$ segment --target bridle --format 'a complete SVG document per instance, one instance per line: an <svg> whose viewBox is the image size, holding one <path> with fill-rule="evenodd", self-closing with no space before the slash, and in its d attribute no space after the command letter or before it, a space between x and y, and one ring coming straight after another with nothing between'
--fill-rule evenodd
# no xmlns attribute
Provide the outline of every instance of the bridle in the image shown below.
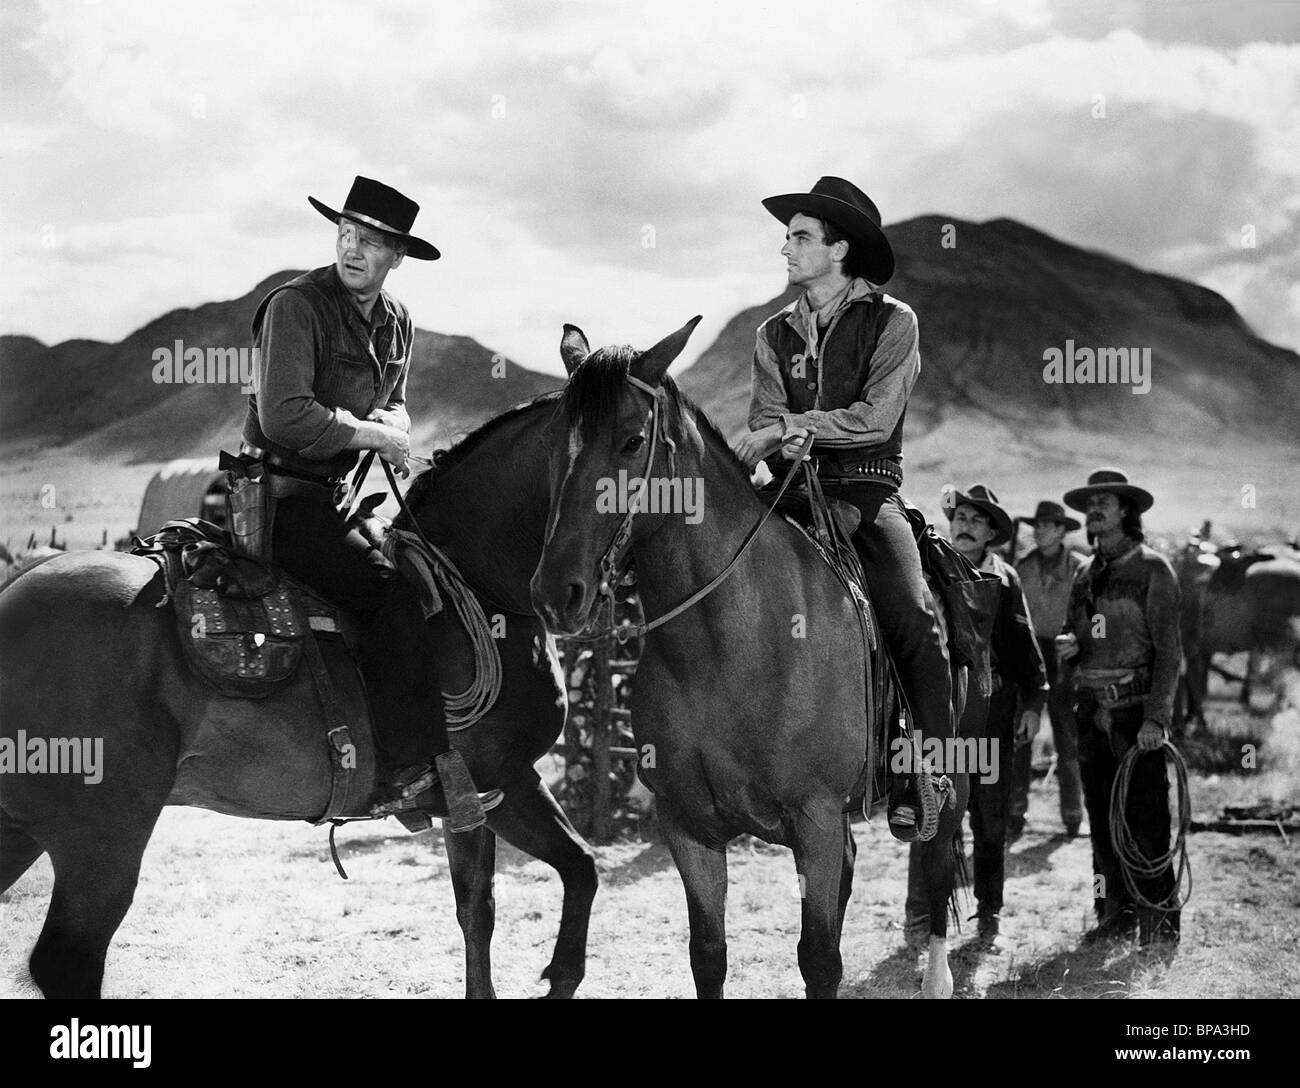
<svg viewBox="0 0 1300 1088"><path fill-rule="evenodd" d="M647 458L637 493L597 564L601 579L597 593L596 616L608 608L609 628L590 635L573 636L572 641L590 642L613 636L621 646L632 638L640 638L688 610L718 587L734 570L776 508L777 504L794 479L813 441L812 433L806 435L772 503L748 534L735 554L719 574L667 612L649 622L616 624L614 591L630 567L628 552L634 519L649 488L649 478L660 437L668 449L668 471L672 475L675 444L665 429L665 405L668 394L663 386L652 386L628 373L625 379L632 386L650 396L649 437Z"/></svg>

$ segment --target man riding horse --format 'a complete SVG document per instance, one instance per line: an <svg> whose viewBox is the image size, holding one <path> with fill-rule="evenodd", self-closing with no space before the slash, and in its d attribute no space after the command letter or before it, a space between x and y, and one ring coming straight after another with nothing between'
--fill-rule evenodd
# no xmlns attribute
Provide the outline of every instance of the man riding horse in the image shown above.
<svg viewBox="0 0 1300 1088"><path fill-rule="evenodd" d="M871 595L917 729L927 738L945 740L953 735L948 650L927 602L920 557L899 490L902 480L902 436L907 402L920 370L917 323L911 308L879 290L894 272L894 256L875 205L860 189L839 177L822 177L809 192L769 197L762 204L788 228L784 247L789 283L805 293L757 329L748 433L736 448L748 467L778 452L795 457L802 437L812 432L819 478L827 495L853 504L862 515L853 539L862 559ZM921 809L914 785L888 816L892 832L905 841L915 837ZM781 475L780 457L773 457L773 475Z"/></svg>
<svg viewBox="0 0 1300 1088"><path fill-rule="evenodd" d="M252 327L257 359L256 391L249 396L242 453L263 462L273 498L272 557L288 573L356 616L361 624L359 663L372 713L377 754L389 770L389 795L378 800L373 815L395 814L413 831L428 826L428 813L447 817L451 831L469 831L484 823L484 807L462 758L450 745L432 638L416 590L355 531L350 532L337 505L344 476L356 465L360 450L373 451L405 478L408 474L410 421L404 403L413 339L413 323L405 306L382 289L387 275L407 257L434 261L441 255L433 245L409 233L420 206L386 184L358 176L340 212L309 196L313 208L337 224L335 263L306 273L273 290L259 304Z"/></svg>

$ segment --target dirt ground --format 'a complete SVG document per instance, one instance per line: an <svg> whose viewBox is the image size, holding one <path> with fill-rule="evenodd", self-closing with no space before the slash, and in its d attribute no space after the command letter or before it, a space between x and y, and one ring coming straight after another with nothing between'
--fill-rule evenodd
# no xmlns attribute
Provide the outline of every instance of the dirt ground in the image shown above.
<svg viewBox="0 0 1300 1088"><path fill-rule="evenodd" d="M104 993L122 997L458 997L463 987L463 944L455 918L440 831L411 838L394 825L357 825L338 835L350 882L340 881L329 860L324 833L302 824L257 823L185 808L165 811L145 859L137 897L110 950ZM1182 946L1172 963L1146 962L1128 945L1097 951L1079 946L1090 913L1090 841L1061 835L1055 782L1035 781L1026 835L1010 849L1002 952L989 955L971 951L972 923L952 939L956 996L970 998L1275 997L1300 995L1300 845L1277 834L1244 836L1200 832L1189 837L1195 894L1184 913ZM601 885L593 912L587 977L579 997L692 997L683 893L666 848L653 842L625 841L597 848ZM742 841L729 850L729 997L799 997L803 992L796 961L799 907L788 850ZM856 825L859 855L843 940L845 997L912 997L918 990L915 961L904 951L900 927L907 854L878 822ZM561 904L560 880L543 864L503 845L498 856L495 981L501 997L528 997L545 992L537 977L548 960ZM1294 803L1300 790L1300 709L1251 718L1220 702L1212 713L1220 728L1252 727L1261 737L1259 770L1194 777L1191 788L1196 815L1269 797ZM43 919L53 876L44 858L0 900L0 997L29 993L24 964Z"/></svg>

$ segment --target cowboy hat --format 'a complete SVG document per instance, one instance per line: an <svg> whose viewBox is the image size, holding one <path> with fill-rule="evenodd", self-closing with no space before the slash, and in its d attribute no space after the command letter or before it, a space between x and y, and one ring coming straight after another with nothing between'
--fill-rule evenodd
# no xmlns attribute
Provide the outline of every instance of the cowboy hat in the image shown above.
<svg viewBox="0 0 1300 1088"><path fill-rule="evenodd" d="M1035 513L1032 517L1023 517L1018 520L1030 523L1046 520L1054 521L1063 526L1067 532L1074 531L1081 528L1081 522L1067 515L1064 509L1060 504L1047 500L1043 500L1038 503Z"/></svg>
<svg viewBox="0 0 1300 1088"><path fill-rule="evenodd" d="M1010 539L1013 534L1013 520L999 504L996 494L982 484L974 484L965 493L949 485L943 489L941 502L947 519L951 522L958 507L964 504L972 505L984 513L991 519L994 529L994 535L987 544L993 546Z"/></svg>
<svg viewBox="0 0 1300 1088"><path fill-rule="evenodd" d="M408 233L419 210L419 205L396 190L375 180L357 176L341 211L336 211L312 196L308 196L309 203L322 215L334 222L342 218L382 231L397 238L406 245L408 255L419 260L437 260L440 256L439 250L428 242Z"/></svg>
<svg viewBox="0 0 1300 1088"><path fill-rule="evenodd" d="M801 213L833 222L865 250L866 278L875 284L883 284L893 276L895 262L894 254L881 226L881 216L875 205L860 189L842 178L824 175L808 193L783 194L766 198L761 203L771 214L787 226L795 214Z"/></svg>
<svg viewBox="0 0 1300 1088"><path fill-rule="evenodd" d="M1117 469L1109 468L1102 468L1090 473L1086 486L1068 491L1064 496L1064 503L1075 510L1086 511L1086 504L1089 497L1095 493L1108 492L1132 502L1139 514L1149 509L1154 503L1154 498L1149 492L1129 483L1126 475Z"/></svg>

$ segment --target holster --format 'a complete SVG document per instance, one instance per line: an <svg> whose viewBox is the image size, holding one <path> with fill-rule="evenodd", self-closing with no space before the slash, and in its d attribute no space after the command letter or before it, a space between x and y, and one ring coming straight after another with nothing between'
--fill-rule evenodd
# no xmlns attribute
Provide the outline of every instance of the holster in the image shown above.
<svg viewBox="0 0 1300 1088"><path fill-rule="evenodd" d="M271 533L274 516L274 500L266 468L260 461L244 456L235 457L222 450L220 465L227 473L227 502L228 524L236 553L268 564L272 557Z"/></svg>

